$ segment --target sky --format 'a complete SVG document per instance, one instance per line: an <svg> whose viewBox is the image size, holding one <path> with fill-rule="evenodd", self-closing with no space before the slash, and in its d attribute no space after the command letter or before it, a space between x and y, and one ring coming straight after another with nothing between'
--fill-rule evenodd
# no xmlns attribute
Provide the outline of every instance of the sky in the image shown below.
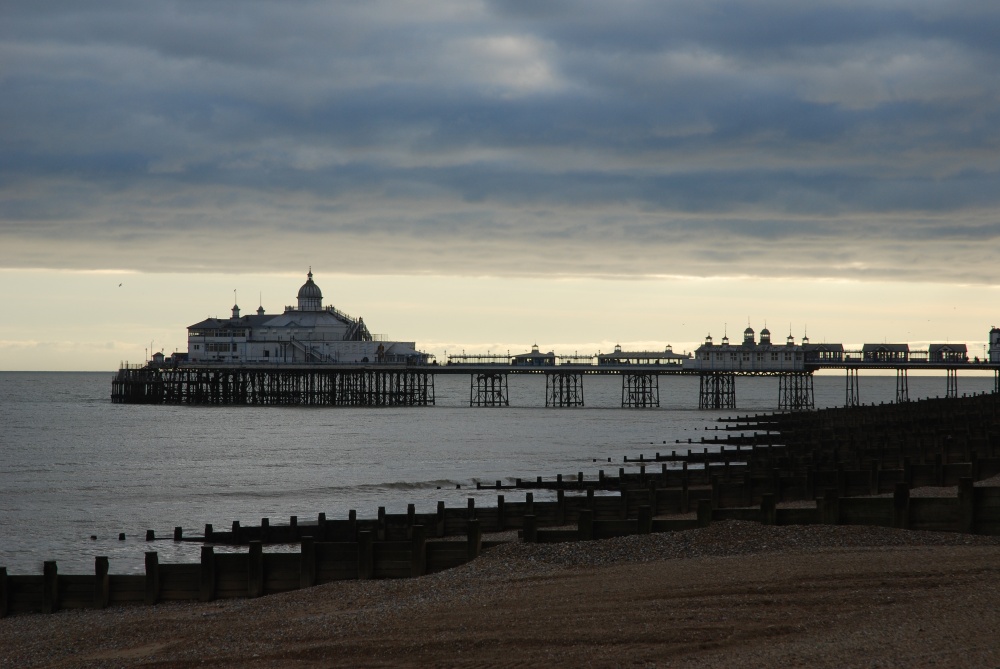
<svg viewBox="0 0 1000 669"><path fill-rule="evenodd" d="M0 16L0 370L114 370L121 361L142 362L152 350L186 350L186 327L208 316L227 316L233 304L275 313L292 304L310 266L328 304L365 319L371 330L435 353L542 350L589 353L612 348L692 350L707 334L739 336L745 326L859 346L865 342L966 342L977 353L1000 314L1000 5L978 1L621 0L617 2L495 0L348 1L161 0L155 3L4 0Z"/></svg>

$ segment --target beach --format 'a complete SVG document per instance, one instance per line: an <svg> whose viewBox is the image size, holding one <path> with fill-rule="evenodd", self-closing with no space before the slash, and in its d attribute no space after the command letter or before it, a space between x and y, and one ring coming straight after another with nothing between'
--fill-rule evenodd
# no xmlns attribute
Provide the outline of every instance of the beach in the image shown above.
<svg viewBox="0 0 1000 669"><path fill-rule="evenodd" d="M16 616L0 620L0 667L510 667L535 666L632 667L785 666L834 667L1000 666L1000 538L864 527L806 526L774 527L742 522L723 522L698 530L587 542L535 545L514 542L485 551L480 558L459 568L414 579L340 582L258 599L125 607Z"/></svg>

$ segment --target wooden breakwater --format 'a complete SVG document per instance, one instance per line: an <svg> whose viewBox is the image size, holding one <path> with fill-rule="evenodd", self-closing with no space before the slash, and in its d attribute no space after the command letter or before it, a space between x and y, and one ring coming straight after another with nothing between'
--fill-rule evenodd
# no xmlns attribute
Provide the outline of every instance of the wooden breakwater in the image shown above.
<svg viewBox="0 0 1000 669"><path fill-rule="evenodd" d="M498 494L496 507L477 507L471 498L467 507L448 509L441 502L433 514L417 514L412 504L405 514L387 514L382 507L376 519L361 520L352 512L347 519L329 520L322 513L312 522L272 526L267 518L253 528L236 522L224 533L207 526L203 537L185 537L181 527L174 530L172 540L205 542L199 564L160 564L156 552L147 552L145 575L109 575L108 558L96 557L94 575L61 575L54 562L45 562L42 575L9 575L0 567L0 615L133 603L255 596L344 579L409 577L446 569L474 559L483 547L482 532L518 529L525 541L563 541L692 529L722 520L742 520L773 524L853 524L1000 535L1000 488L973 486L973 481L1000 473L1000 428L997 395L841 410L742 418L740 427L766 423L775 443L725 449L720 453L674 453L649 472L642 457L637 472L620 468L617 476L555 480L556 500L536 502L528 491L523 502L512 502ZM910 498L912 486L957 486L957 495L949 498ZM265 553L265 543L299 543L299 553ZM216 552L215 545L246 545L246 553ZM778 508L782 501L811 500L807 508ZM522 485L544 487L549 483L535 480ZM683 519L658 517L678 514L694 515Z"/></svg>
<svg viewBox="0 0 1000 669"><path fill-rule="evenodd" d="M476 558L482 549L496 544L483 541L481 522L475 518L466 520L464 541L430 539L423 525L409 525L409 539L380 540L372 530L361 530L354 541L316 541L311 535L300 538L298 552L265 552L259 539L249 540L246 552L222 553L209 544L202 547L200 562L189 564L160 564L157 552L146 552L144 575L110 575L107 557L96 557L94 575L59 575L56 562L45 562L42 575L9 575L0 567L0 616L78 608L103 608L115 605L257 597L341 580L414 577L458 566ZM558 515L557 502L512 505L506 522L500 512L492 518L499 527L518 525L524 542L552 542L601 539L621 536L694 529L730 519L773 525L867 525L910 529L1000 535L1000 487L974 487L972 480L964 477L959 483L957 496L948 498L911 498L906 483L897 485L891 498L842 498L830 489L809 508L778 509L773 495L765 495L758 508L716 508L711 499L698 499L695 518L655 518L651 506L639 505L634 516L621 516L627 507L620 498L588 495L565 507L573 512L561 524L574 524L576 528L544 529Z"/></svg>

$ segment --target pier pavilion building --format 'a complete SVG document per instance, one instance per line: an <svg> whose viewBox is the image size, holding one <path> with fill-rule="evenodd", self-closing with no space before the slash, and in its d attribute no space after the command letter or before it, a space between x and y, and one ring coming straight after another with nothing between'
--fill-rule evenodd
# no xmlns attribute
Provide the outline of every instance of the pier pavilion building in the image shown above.
<svg viewBox="0 0 1000 669"><path fill-rule="evenodd" d="M991 328L989 335L989 343L988 358L990 363L1000 363L1000 328L995 326Z"/></svg>
<svg viewBox="0 0 1000 669"><path fill-rule="evenodd" d="M431 356L417 350L415 342L397 342L371 333L362 318L354 318L331 306L323 306L323 295L310 270L304 283L297 293L297 306L286 306L284 312L278 315L266 314L262 306L254 314L241 315L239 306L234 304L230 318L209 318L188 327L188 359L189 363L260 364L292 364L323 363L360 364L367 363L426 364Z"/></svg>
<svg viewBox="0 0 1000 669"><path fill-rule="evenodd" d="M744 332L743 342L738 345L731 345L728 336L724 336L719 344L714 344L711 335L707 336L703 345L696 349L693 358L683 362L684 370L742 372L790 372L805 370L804 347L795 343L791 333L784 344L772 344L770 331L766 327L761 331L760 342L756 340L754 328L748 326Z"/></svg>

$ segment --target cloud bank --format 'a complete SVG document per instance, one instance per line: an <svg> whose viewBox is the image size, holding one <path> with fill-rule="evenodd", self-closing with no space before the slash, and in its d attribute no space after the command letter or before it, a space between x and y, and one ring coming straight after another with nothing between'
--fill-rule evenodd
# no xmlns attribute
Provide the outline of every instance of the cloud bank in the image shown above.
<svg viewBox="0 0 1000 669"><path fill-rule="evenodd" d="M592 276L785 276L993 282L1000 255L1000 8L980 2L633 0L616 3L499 1L262 2L220 0L80 3L7 0L0 32L0 266L182 271L277 271L319 262L343 272Z"/></svg>

